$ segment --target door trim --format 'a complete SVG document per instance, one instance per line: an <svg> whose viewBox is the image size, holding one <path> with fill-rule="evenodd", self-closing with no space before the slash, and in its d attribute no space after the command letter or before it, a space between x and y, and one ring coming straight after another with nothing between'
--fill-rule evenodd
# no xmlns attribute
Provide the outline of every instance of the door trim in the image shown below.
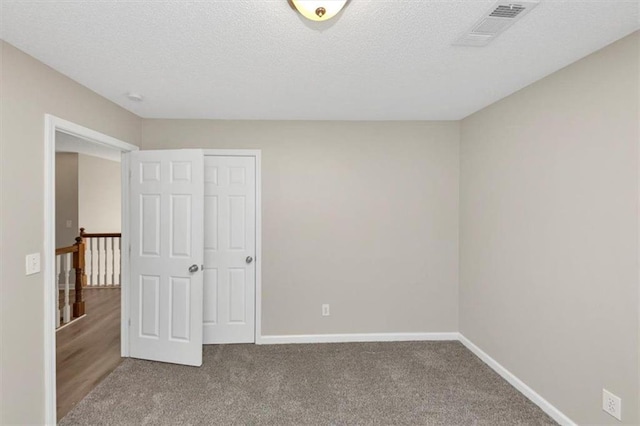
<svg viewBox="0 0 640 426"><path fill-rule="evenodd" d="M256 210L255 221L256 237L255 270L255 329L254 344L263 344L262 329L262 183L261 160L261 150L245 149L204 149L203 151L205 156L226 156L255 157L256 201Z"/></svg>
<svg viewBox="0 0 640 426"><path fill-rule="evenodd" d="M44 307L44 387L45 425L56 425L56 360L55 313L54 304L56 296L55 291L55 135L57 131L78 137L89 142L115 149L124 153L139 150L137 146L128 143L104 134L46 113L44 119L44 249L43 257ZM128 266L128 260L125 255L122 264L121 301L121 356L128 356L128 335L128 329L125 325L124 316L128 311L128 297L126 296L129 285ZM123 173L122 186L122 247L128 247L129 240L128 198L129 192L128 179ZM128 171L128 160L125 155L120 169Z"/></svg>

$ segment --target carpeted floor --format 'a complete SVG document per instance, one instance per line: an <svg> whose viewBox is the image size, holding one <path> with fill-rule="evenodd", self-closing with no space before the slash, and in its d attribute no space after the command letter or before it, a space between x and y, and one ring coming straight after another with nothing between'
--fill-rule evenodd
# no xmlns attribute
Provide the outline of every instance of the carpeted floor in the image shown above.
<svg viewBox="0 0 640 426"><path fill-rule="evenodd" d="M213 425L242 424L301 425L305 424L334 425L374 424L383 425L546 425L556 423L458 342L403 342L399 343L364 343L297 345L227 345L205 346L203 367L197 368L127 359L64 418L60 425L112 424L149 425Z"/></svg>

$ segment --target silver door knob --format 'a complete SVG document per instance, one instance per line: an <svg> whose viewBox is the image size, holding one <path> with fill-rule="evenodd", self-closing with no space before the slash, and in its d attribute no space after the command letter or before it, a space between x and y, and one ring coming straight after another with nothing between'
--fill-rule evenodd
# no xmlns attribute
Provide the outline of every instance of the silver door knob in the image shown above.
<svg viewBox="0 0 640 426"><path fill-rule="evenodd" d="M253 258L251 256L247 256L246 259L246 263L249 264L253 261Z"/></svg>
<svg viewBox="0 0 640 426"><path fill-rule="evenodd" d="M189 271L190 273L194 273L198 271L199 269L198 265L194 264L189 267Z"/></svg>

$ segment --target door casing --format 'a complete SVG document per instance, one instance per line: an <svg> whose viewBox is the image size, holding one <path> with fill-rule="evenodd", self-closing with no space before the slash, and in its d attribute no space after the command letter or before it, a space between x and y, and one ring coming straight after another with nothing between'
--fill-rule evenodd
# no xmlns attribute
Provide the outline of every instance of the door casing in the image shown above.
<svg viewBox="0 0 640 426"><path fill-rule="evenodd" d="M55 290L55 183L55 137L57 131L74 136L95 144L108 147L124 153L140 150L137 146L49 114L44 115L44 251L42 256L44 289L44 349L43 353L44 363L44 385L45 425L56 425L56 356L55 317L57 313L54 308L57 296ZM121 263L122 270L121 295L121 356L128 357L128 328L125 322L125 315L128 311L128 300L126 296L129 285L129 271L128 257L123 255ZM127 156L123 155L121 166L122 196L122 247L129 247L129 195L128 172L129 168Z"/></svg>

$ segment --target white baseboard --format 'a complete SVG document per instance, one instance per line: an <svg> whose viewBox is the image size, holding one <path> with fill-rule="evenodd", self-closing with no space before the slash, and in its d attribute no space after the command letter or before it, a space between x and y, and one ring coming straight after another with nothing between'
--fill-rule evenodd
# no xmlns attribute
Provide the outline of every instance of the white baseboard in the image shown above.
<svg viewBox="0 0 640 426"><path fill-rule="evenodd" d="M257 339L256 344L296 344L319 343L334 343L357 342L388 342L411 341L454 341L458 340L459 333L455 332L441 332L431 333L427 332L425 333L374 333L352 334L327 334L305 335L273 335L261 336Z"/></svg>
<svg viewBox="0 0 640 426"><path fill-rule="evenodd" d="M55 332L57 332L72 324L73 324L82 319L86 317L86 313L81 316L76 318L74 318L69 322L55 329Z"/></svg>
<svg viewBox="0 0 640 426"><path fill-rule="evenodd" d="M576 426L576 423L545 399L517 377L464 336L459 333L459 339L461 343L477 356L486 364L490 367L526 397L538 406L547 414L562 426Z"/></svg>

